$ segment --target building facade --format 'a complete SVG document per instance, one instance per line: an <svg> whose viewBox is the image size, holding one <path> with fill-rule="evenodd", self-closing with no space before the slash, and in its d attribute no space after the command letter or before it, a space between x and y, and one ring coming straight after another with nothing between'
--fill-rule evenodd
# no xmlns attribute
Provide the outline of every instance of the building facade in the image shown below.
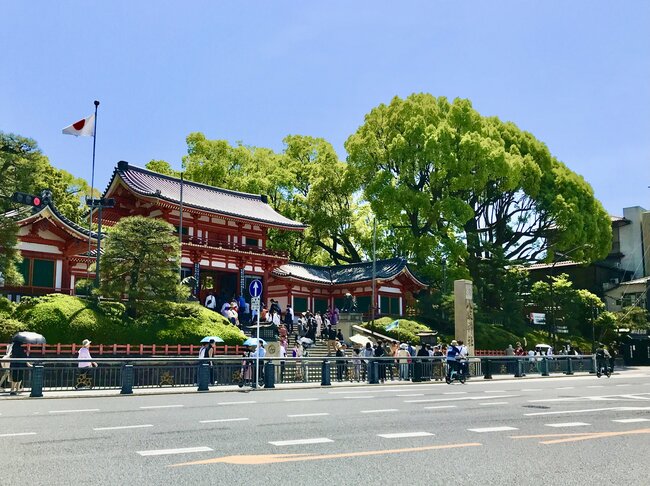
<svg viewBox="0 0 650 486"><path fill-rule="evenodd" d="M122 218L135 215L165 219L181 233L182 277L194 277L194 294L203 303L209 292L224 301L241 294L249 302L248 287L251 280L260 279L264 286L263 300L273 298L285 305L290 304L297 310L324 310L341 305L347 292L355 296L359 309L369 311L372 307L372 263L332 267L317 267L289 261L288 253L268 248L268 230L303 231L306 225L285 217L274 210L263 196L222 189L156 173L122 161L117 164L103 197L115 199L115 206L102 210L102 225L111 226ZM12 215L20 221L19 248L24 259L22 269L26 284L16 288L2 287L0 292L15 300L21 296L60 292L74 294L77 281L81 278L94 278L93 264L97 246L97 236L64 218L52 203L35 212L28 210ZM426 287L409 269L405 261L398 259L377 262L375 308L386 314L401 315L405 313L408 302L413 300L413 294ZM96 212L92 216L96 222L98 216Z"/></svg>

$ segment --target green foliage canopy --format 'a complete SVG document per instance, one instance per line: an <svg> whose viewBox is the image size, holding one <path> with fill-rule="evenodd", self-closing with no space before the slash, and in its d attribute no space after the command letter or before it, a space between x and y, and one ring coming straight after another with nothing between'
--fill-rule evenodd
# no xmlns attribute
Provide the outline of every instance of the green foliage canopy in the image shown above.
<svg viewBox="0 0 650 486"><path fill-rule="evenodd" d="M121 219L112 229L101 258L101 290L104 295L116 298L126 296L128 303L127 307L131 317L136 314L138 301L177 300L179 289L179 243L173 227L163 220L138 216Z"/></svg>

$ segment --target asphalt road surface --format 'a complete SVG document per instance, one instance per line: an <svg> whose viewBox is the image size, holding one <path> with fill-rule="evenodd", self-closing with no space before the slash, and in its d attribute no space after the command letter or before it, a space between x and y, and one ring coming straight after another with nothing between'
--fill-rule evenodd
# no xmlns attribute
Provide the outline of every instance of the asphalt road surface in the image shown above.
<svg viewBox="0 0 650 486"><path fill-rule="evenodd" d="M587 376L486 382L476 378L465 385L425 384L372 386L173 395L56 399L4 400L0 403L0 449L4 463L1 484L112 484L266 484L317 485L342 484L546 484L650 484L650 468L646 454L650 441L650 369L641 368L606 378Z"/></svg>

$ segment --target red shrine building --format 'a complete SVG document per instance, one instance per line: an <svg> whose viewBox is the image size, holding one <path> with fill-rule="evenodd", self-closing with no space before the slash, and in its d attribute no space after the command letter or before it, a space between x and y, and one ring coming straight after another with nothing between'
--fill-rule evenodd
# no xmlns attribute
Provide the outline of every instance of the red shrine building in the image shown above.
<svg viewBox="0 0 650 486"><path fill-rule="evenodd" d="M327 267L315 266L289 261L287 253L267 247L269 230L303 231L307 226L283 216L269 205L265 196L232 191L188 181L147 170L122 161L116 167L103 197L115 199L115 207L103 209L102 224L111 226L124 217L139 215L164 219L182 232L182 276L195 278L195 295L203 303L209 292L226 300L241 294L249 301L248 288L251 280L260 279L264 286L263 300L276 299L283 308L291 304L295 312L327 310L334 307L342 308L347 293L356 297L358 312L369 312L372 307L373 262ZM93 267L97 249L97 234L75 224L60 214L53 202L39 209L24 208L6 215L16 218L20 229L18 247L23 257L21 269L25 285L17 287L0 286L0 293L18 301L22 295L39 295L56 292L74 294L79 279L94 278ZM375 280L378 314L403 315L414 300L414 295L427 285L416 277L402 258L376 261Z"/></svg>

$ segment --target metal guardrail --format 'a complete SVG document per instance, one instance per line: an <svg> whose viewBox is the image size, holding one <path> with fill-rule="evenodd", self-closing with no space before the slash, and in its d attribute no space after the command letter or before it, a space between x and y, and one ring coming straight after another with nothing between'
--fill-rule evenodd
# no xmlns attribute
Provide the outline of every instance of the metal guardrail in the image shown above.
<svg viewBox="0 0 650 486"><path fill-rule="evenodd" d="M255 358L214 357L209 359L183 358L92 358L99 366L79 368L79 360L75 358L44 358L0 359L2 363L29 363L28 367L0 369L0 382L3 387L9 386L12 372L20 370L23 388L29 390L32 397L42 396L44 391L95 389L119 389L121 394L132 394L134 388L197 387L198 391L207 391L210 386L262 386L273 388L278 383L321 383L324 387L334 382L353 382L373 384L396 380L420 382L444 380L449 368L445 357L362 358L363 357L336 357L266 358L261 360L260 375L255 381ZM530 375L548 376L554 374L594 373L596 365L594 355L578 356L533 356L515 357L509 356L471 357L465 361L466 377L490 379L495 375L511 375L515 377Z"/></svg>

